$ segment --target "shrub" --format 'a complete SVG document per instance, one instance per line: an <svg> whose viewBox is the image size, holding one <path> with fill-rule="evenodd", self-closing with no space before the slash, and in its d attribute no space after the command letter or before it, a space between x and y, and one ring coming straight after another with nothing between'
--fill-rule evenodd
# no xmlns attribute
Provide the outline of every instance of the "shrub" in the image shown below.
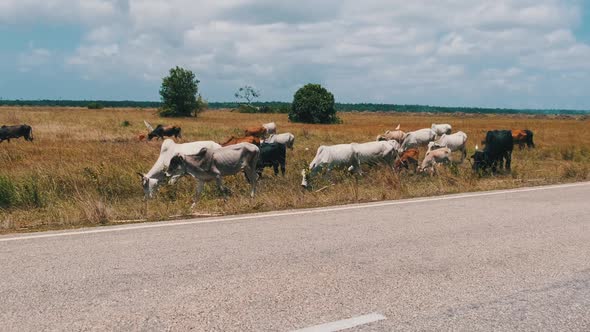
<svg viewBox="0 0 590 332"><path fill-rule="evenodd" d="M243 113L258 113L259 111L260 110L256 107L251 105L243 104L238 107L238 112Z"/></svg>
<svg viewBox="0 0 590 332"><path fill-rule="evenodd" d="M319 84L307 84L295 93L290 113L289 114L289 120L293 122L314 123L325 124L338 123L339 121L336 115L335 103L333 94L328 91Z"/></svg>
<svg viewBox="0 0 590 332"><path fill-rule="evenodd" d="M124 120L121 124L122 127L129 127L131 125L129 121L128 120Z"/></svg>
<svg viewBox="0 0 590 332"><path fill-rule="evenodd" d="M9 178L4 176L0 176L0 208L8 208L17 204L17 188Z"/></svg>

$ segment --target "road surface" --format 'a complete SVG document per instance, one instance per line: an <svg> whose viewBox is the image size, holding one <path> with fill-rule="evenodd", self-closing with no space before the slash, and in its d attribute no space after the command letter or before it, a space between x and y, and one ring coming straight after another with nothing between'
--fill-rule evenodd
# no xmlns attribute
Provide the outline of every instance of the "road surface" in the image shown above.
<svg viewBox="0 0 590 332"><path fill-rule="evenodd" d="M84 229L75 231L0 236L0 331L78 330L159 331L165 330L228 331L334 331L348 327L352 331L430 330L499 331L530 330L590 330L590 182L570 185L445 196L431 198L219 218Z"/></svg>

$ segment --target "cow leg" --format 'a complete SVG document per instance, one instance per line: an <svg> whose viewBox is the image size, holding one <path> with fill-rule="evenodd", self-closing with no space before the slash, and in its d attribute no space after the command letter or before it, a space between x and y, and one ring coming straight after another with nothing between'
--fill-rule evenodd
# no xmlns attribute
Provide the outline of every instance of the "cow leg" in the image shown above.
<svg viewBox="0 0 590 332"><path fill-rule="evenodd" d="M196 206L199 200L204 187L204 181L198 180L197 186L194 198L193 199L193 204L191 205L191 209L194 209Z"/></svg>
<svg viewBox="0 0 590 332"><path fill-rule="evenodd" d="M216 183L218 188L222 193L225 201L227 198L227 193L226 188L223 187L222 181L222 177L219 175L217 175L216 178Z"/></svg>
<svg viewBox="0 0 590 332"><path fill-rule="evenodd" d="M272 164L275 177L276 175L277 177L279 170L279 165L278 161L274 160L276 161L271 162L274 164Z"/></svg>
<svg viewBox="0 0 590 332"><path fill-rule="evenodd" d="M511 151L507 152L506 153L505 157L506 161L506 170L510 171L511 169Z"/></svg>
<svg viewBox="0 0 590 332"><path fill-rule="evenodd" d="M252 198L254 197L256 192L257 176L255 169L249 167L245 169L246 175L247 173L248 180L251 186L251 190L250 197Z"/></svg>
<svg viewBox="0 0 590 332"><path fill-rule="evenodd" d="M280 167L282 175L283 176L285 175L286 167L285 162L283 161L281 162L280 163Z"/></svg>

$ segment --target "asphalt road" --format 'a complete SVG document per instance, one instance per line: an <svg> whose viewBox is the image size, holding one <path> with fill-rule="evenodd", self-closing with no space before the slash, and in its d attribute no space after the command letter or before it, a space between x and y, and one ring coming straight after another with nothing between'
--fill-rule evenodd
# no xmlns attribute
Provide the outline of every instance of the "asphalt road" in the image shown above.
<svg viewBox="0 0 590 332"><path fill-rule="evenodd" d="M0 236L0 331L103 330L288 331L323 324L315 330L326 331L351 326L353 331L427 330L500 331L529 330L590 330L590 183L511 191L468 194L424 199L220 218L87 229L70 232L55 232Z"/></svg>

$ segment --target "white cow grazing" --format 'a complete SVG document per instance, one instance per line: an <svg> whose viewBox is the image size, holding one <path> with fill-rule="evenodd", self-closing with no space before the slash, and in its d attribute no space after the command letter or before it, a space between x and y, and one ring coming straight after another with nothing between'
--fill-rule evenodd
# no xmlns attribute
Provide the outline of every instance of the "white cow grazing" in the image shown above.
<svg viewBox="0 0 590 332"><path fill-rule="evenodd" d="M275 122L271 122L262 125L265 129L266 130L266 134L270 135L271 134L276 134L276 126Z"/></svg>
<svg viewBox="0 0 590 332"><path fill-rule="evenodd" d="M419 172L424 172L429 169L431 176L435 171L435 164L446 164L452 162L451 151L448 147L444 147L439 149L428 151L419 169Z"/></svg>
<svg viewBox="0 0 590 332"><path fill-rule="evenodd" d="M334 168L338 168L347 167L350 172L362 174L360 166L364 163L373 163L382 162L392 167L399 148L399 143L392 141L375 141L377 142L342 144L327 146L320 146L317 151L315 156L309 166L309 174L304 170L302 170L302 181L301 185L308 188L308 180L323 169L326 169L326 174Z"/></svg>
<svg viewBox="0 0 590 332"><path fill-rule="evenodd" d="M376 140L378 141L389 140L398 141L396 142L402 143L405 138L407 134L404 132L400 130L396 129L397 130L391 131L388 130L382 135L377 136Z"/></svg>
<svg viewBox="0 0 590 332"><path fill-rule="evenodd" d="M214 149L222 147L218 143L211 141L198 141L189 143L177 144L171 139L165 139L162 144L159 157L147 174L136 173L142 178L142 184L145 198L152 198L157 188L166 177L165 172L172 157L177 154L185 155L198 153L203 148ZM174 177L170 180L173 182L179 177Z"/></svg>
<svg viewBox="0 0 590 332"><path fill-rule="evenodd" d="M198 180L193 206L194 207L198 201L203 190L204 183L215 180L219 189L225 194L225 189L222 184L222 177L237 174L243 170L251 187L250 197L254 197L256 190L256 184L258 177L256 171L256 167L260 154L260 150L256 145L248 143L237 144L215 149L202 148L198 153L190 155L175 154L170 161L170 165L166 175L179 177L188 174L192 176Z"/></svg>
<svg viewBox="0 0 590 332"><path fill-rule="evenodd" d="M411 148L416 148L422 146L426 146L429 142L434 141L436 137L436 133L432 130L427 128L415 131L407 133L407 134L401 146L401 151L405 151Z"/></svg>
<svg viewBox="0 0 590 332"><path fill-rule="evenodd" d="M452 130L452 126L449 124L434 124L434 122L431 126L431 129L435 132L437 136L442 136L440 135L447 134L447 135L451 134Z"/></svg>
<svg viewBox="0 0 590 332"><path fill-rule="evenodd" d="M459 131L450 135L444 134L437 140L428 144L428 151L434 150L443 147L447 147L453 152L457 151L461 151L462 155L461 162L463 162L466 156L466 148L467 136L463 131Z"/></svg>
<svg viewBox="0 0 590 332"><path fill-rule="evenodd" d="M292 150L293 148L295 137L292 133L283 133L279 134L272 134L268 139L264 140L264 143L279 143L284 145L288 148Z"/></svg>

